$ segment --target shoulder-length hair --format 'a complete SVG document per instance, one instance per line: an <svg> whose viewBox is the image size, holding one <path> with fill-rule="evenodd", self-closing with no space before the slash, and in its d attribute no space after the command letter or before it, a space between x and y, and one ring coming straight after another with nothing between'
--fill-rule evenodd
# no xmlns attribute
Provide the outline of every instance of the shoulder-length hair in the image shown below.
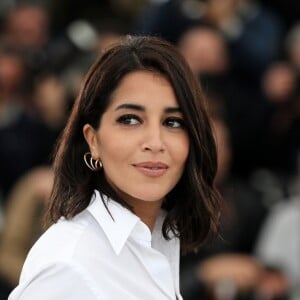
<svg viewBox="0 0 300 300"><path fill-rule="evenodd" d="M210 232L216 232L219 212L218 194L214 187L214 179L217 167L216 147L209 120L200 88L199 83L176 48L165 41L154 37L135 37L129 36L102 54L90 69L85 79L57 148L54 164L55 180L46 216L48 225L56 221L62 216L68 219L74 217L88 206L95 188L123 205L131 209L115 192L106 180L103 171L91 172L86 166L83 159L84 153L89 151L88 145L83 136L83 126L89 122L96 130L101 122L101 117L109 105L111 96L124 76L132 72L140 70L146 70L161 74L167 78L172 86L185 120L185 125L190 141L190 148L184 171L181 178L175 187L167 196L163 206L168 212L162 228L164 237L168 240L171 232L180 238L183 252L194 250L198 249Z"/></svg>

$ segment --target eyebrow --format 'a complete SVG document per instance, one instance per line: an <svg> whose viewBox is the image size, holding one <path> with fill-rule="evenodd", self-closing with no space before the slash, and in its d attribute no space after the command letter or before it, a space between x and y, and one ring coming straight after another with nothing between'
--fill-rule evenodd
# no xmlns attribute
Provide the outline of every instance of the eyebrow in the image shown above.
<svg viewBox="0 0 300 300"><path fill-rule="evenodd" d="M142 111L142 112L146 111L146 108L144 106L135 104L133 104L125 103L120 105L114 110L126 109L130 109L138 111ZM179 112L180 113L182 112L180 108L178 107L166 107L164 110L165 113L175 113Z"/></svg>

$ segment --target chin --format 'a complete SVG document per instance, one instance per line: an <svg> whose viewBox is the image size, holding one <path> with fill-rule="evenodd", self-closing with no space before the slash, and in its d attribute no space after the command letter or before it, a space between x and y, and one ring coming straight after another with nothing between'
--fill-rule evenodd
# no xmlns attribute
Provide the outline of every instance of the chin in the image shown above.
<svg viewBox="0 0 300 300"><path fill-rule="evenodd" d="M142 201L149 202L155 202L160 201L165 198L165 197L168 193L168 191L164 192L156 192L152 189L151 191L148 191L144 189L144 190L139 192L133 193L131 195L133 198L138 199Z"/></svg>
<svg viewBox="0 0 300 300"><path fill-rule="evenodd" d="M152 202L159 201L163 199L173 190L176 185L176 183L171 182L173 183L164 184L158 183L160 184L142 184L137 188L138 187L133 187L131 195L134 195L135 198L140 199L144 201Z"/></svg>
<svg viewBox="0 0 300 300"><path fill-rule="evenodd" d="M137 199L141 200L139 201L152 202L157 202L162 201L163 198L164 200L164 196L162 197L152 196L154 197L148 196L150 197L137 197Z"/></svg>
<svg viewBox="0 0 300 300"><path fill-rule="evenodd" d="M172 190L173 186L169 185L167 186L163 186L160 184L138 184L140 185L136 185L129 187L125 187L119 186L117 189L115 184L115 190L119 193L121 198L128 201L137 200L147 202L158 202L165 198L168 193Z"/></svg>

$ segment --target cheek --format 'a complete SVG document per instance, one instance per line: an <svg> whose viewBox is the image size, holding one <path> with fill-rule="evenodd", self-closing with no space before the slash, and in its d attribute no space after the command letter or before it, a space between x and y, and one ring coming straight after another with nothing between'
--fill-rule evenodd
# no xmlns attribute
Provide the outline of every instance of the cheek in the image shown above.
<svg viewBox="0 0 300 300"><path fill-rule="evenodd" d="M119 154L120 154L121 150L118 149L117 144L115 148L112 143L111 146L111 147L107 145L105 147L101 147L100 152L100 156L103 163L105 166L106 164L108 168L111 164L117 163L121 158Z"/></svg>
<svg viewBox="0 0 300 300"><path fill-rule="evenodd" d="M189 142L189 138L186 136L185 136L180 139L180 142L177 141L172 147L173 156L176 161L184 166L185 163L187 159L189 152L190 143Z"/></svg>
<svg viewBox="0 0 300 300"><path fill-rule="evenodd" d="M132 151L132 144L126 139L124 137L120 139L112 136L110 136L106 139L106 143L102 143L102 147L100 147L100 156L102 160L104 165L106 164L108 168L109 166L118 164L123 161L125 161Z"/></svg>
<svg viewBox="0 0 300 300"><path fill-rule="evenodd" d="M116 184L116 180L118 182L120 173L123 165L122 163L124 160L123 152L116 146L117 147L110 147L106 145L106 147L101 149L101 158L103 166L104 173L107 179L115 184ZM113 146L113 144L110 145Z"/></svg>

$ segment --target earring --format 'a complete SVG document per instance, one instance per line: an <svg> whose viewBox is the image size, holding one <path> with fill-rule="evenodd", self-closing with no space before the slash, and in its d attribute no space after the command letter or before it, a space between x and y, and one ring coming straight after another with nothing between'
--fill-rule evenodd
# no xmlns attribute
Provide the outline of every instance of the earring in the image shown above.
<svg viewBox="0 0 300 300"><path fill-rule="evenodd" d="M90 152L86 152L84 155L84 161L88 168L93 171L100 171L98 170L102 169L103 165L101 161L102 160L96 159L98 160L93 159L93 158Z"/></svg>

